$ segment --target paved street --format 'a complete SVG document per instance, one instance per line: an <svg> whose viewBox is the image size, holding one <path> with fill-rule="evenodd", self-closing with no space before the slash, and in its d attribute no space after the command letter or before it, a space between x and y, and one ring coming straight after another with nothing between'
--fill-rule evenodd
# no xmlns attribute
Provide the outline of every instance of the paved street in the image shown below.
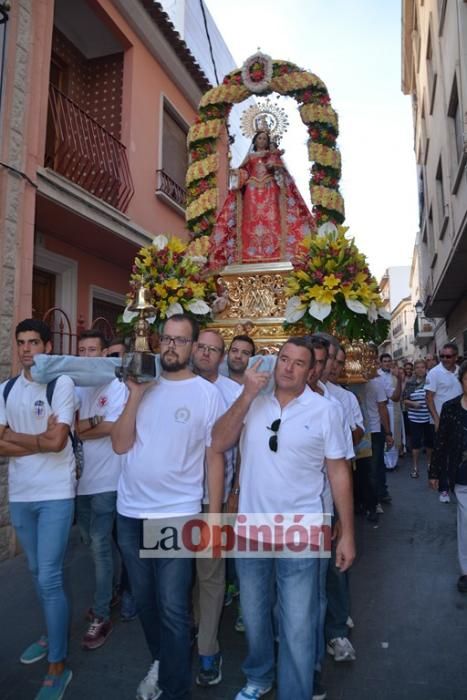
<svg viewBox="0 0 467 700"><path fill-rule="evenodd" d="M467 695L465 640L467 629L467 597L458 593L455 585L458 575L455 540L455 504L440 505L436 495L427 491L425 479L410 480L406 461L397 472L388 474L389 487L393 496L393 505L387 506L377 529L362 519L357 520L359 557L352 574L352 615L355 621L352 640L357 651L357 661L352 664L337 664L329 658L324 675L329 700L464 700ZM83 613L91 601L91 569L89 557L74 533L67 564L67 578L72 600L73 616L70 663L74 677L66 696L67 700L133 700L139 679L146 673L150 661L138 622L120 623L117 615L113 634L105 646L96 652L82 652L80 640L85 628ZM0 564L0 699L5 700L28 700L36 694L45 666L45 661L25 668L17 660L24 647L42 632L41 618L23 556ZM224 679L221 685L207 690L195 689L194 700L231 700L243 682L240 666L245 649L243 635L233 632L234 608L225 609L222 627L222 643L224 655Z"/></svg>

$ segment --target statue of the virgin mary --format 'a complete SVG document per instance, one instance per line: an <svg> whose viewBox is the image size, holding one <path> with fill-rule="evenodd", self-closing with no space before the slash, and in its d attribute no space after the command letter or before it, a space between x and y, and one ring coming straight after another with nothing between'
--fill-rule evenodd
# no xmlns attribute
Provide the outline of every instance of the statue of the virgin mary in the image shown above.
<svg viewBox="0 0 467 700"><path fill-rule="evenodd" d="M315 230L314 220L282 158L284 152L277 147L278 135L270 128L264 115L255 119L251 146L244 160L231 179L232 186L218 216L211 240L210 263L212 268L219 269L229 264L282 261L292 260L303 238Z"/></svg>

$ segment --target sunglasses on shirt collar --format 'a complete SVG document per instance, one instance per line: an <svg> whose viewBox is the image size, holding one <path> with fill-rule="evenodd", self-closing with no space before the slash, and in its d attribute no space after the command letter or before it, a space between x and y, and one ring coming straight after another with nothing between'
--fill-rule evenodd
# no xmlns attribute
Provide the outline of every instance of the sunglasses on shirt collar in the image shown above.
<svg viewBox="0 0 467 700"><path fill-rule="evenodd" d="M273 435L270 436L269 441L269 447L272 452L277 452L278 446L278 435L277 435L281 422L281 418L278 418L271 423L271 426L267 426L267 429L272 431Z"/></svg>

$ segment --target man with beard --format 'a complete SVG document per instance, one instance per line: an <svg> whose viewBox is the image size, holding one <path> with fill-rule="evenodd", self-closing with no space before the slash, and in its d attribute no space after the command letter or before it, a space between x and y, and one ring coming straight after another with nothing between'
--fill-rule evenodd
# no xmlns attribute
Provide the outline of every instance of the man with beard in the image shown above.
<svg viewBox="0 0 467 700"><path fill-rule="evenodd" d="M247 335L236 335L232 341L227 356L227 362L229 378L239 384L243 385L244 381L244 375L247 368L250 358L256 354L256 349L254 341Z"/></svg>
<svg viewBox="0 0 467 700"><path fill-rule="evenodd" d="M127 454L118 487L117 506L117 529L119 543L128 572L140 619L152 659L149 671L137 688L138 700L155 700L162 695L173 700L188 700L191 696L191 638L189 602L192 583L193 561L188 558L169 557L139 558L144 518L166 518L167 514L194 515L200 513L203 494L204 466L206 461L210 512L219 513L222 503L224 483L224 458L222 452L211 448L211 428L224 410L221 394L213 384L194 374L189 367L190 353L199 333L197 325L190 317L180 314L166 320L160 339L162 376L158 381L139 384L128 380L129 397L124 411L114 425L112 441L115 452Z"/></svg>

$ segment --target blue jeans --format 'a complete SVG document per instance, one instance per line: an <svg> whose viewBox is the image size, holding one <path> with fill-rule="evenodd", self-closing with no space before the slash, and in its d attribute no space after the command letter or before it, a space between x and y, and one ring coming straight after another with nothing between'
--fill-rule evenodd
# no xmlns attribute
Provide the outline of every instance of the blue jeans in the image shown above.
<svg viewBox="0 0 467 700"><path fill-rule="evenodd" d="M37 592L43 608L49 642L48 661L54 663L63 661L67 657L69 622L69 607L63 584L63 568L74 511L74 498L30 502L10 502L11 521L28 560L28 565L33 577Z"/></svg>
<svg viewBox="0 0 467 700"><path fill-rule="evenodd" d="M149 649L153 660L160 659L159 685L163 692L163 700L191 700L191 625L190 604L193 579L193 560L185 558L140 558L139 551L142 546L142 520L130 518L117 514L117 532L119 545L128 573L132 592Z"/></svg>
<svg viewBox="0 0 467 700"><path fill-rule="evenodd" d="M350 615L350 601L349 576L348 572L341 572L336 566L336 545L333 543L326 581L327 603L327 608L325 622L325 637L326 641L339 637L347 637L348 633L347 620Z"/></svg>
<svg viewBox="0 0 467 700"><path fill-rule="evenodd" d="M76 499L76 507L77 521L83 541L91 549L95 570L95 593L92 607L94 614L107 620L110 616L110 603L112 598L113 576L112 533L116 511L116 492L105 492L91 495L79 495Z"/></svg>
<svg viewBox="0 0 467 700"><path fill-rule="evenodd" d="M325 638L325 626L327 607L327 592L326 583L328 570L330 561L329 558L318 558L319 574L319 589L318 593L319 601L319 623L317 627L316 656L316 669L320 671L325 658L326 649Z"/></svg>
<svg viewBox="0 0 467 700"><path fill-rule="evenodd" d="M274 655L273 606L277 595L278 628L279 640L277 684L276 700L310 700L313 693L313 677L316 660L317 636L319 621L319 561L315 558L276 558L249 559L239 558L236 563L240 584L240 598L248 645L248 655L242 667L248 681L264 689L273 684L275 660Z"/></svg>

